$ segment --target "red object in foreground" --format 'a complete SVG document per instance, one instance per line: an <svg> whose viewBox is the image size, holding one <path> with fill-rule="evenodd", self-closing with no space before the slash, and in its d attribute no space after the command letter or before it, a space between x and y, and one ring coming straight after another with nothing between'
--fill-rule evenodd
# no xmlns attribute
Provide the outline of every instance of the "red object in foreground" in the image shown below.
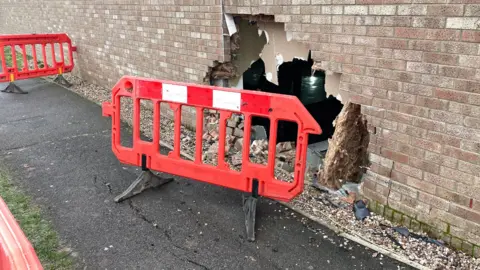
<svg viewBox="0 0 480 270"><path fill-rule="evenodd" d="M67 73L73 71L74 65L73 52L77 50L72 44L71 40L66 34L33 34L11 35L0 35L0 82L10 82L10 86L1 92L13 92L26 93L12 82L20 80L55 75L59 75L55 81L70 87L70 84L62 77L63 73ZM17 59L17 61L10 61L13 63L7 63L6 59ZM30 57L33 62L28 62Z"/></svg>
<svg viewBox="0 0 480 270"><path fill-rule="evenodd" d="M304 187L304 176L306 164L306 156L309 133L318 134L322 131L318 124L296 97L255 91L251 91L148 79L125 76L114 87L112 91L112 103L107 102L103 104L103 116L112 116L112 149L119 160L123 163L142 167L142 154L146 159L145 168L193 179L246 192L252 192L252 184L254 180L258 181L258 195L284 201L289 201L302 192ZM297 148L294 166L294 178L292 182L287 182L275 179L274 174L277 126L279 120L285 120L297 123L298 127ZM231 170L225 161L226 121L234 113L243 114L245 118L244 127L244 143L242 153L242 168L240 172ZM271 122L268 165L266 166L249 162L249 144L251 133L251 116L259 116L269 118ZM220 113L218 159L217 166L202 163L203 112L205 108L216 110ZM194 162L180 158L180 150L181 108L184 104L196 108L196 145ZM168 103L174 112L174 150L166 156L159 153L160 128L160 103ZM128 148L121 145L121 114L120 97L128 97L133 99L134 108L133 117L133 148ZM151 100L153 104L153 142L140 140L140 100Z"/></svg>
<svg viewBox="0 0 480 270"><path fill-rule="evenodd" d="M37 256L32 246L17 223L14 217L10 212L4 201L0 197L0 270L24 270L28 269L32 270L39 269L37 270L43 269Z"/></svg>
<svg viewBox="0 0 480 270"><path fill-rule="evenodd" d="M297 97L253 91L239 90L218 87L139 78L125 76L112 88L112 102L103 103L103 116L112 116L112 150L121 163L142 167L142 174L121 194L114 199L117 203L141 192L147 188L161 186L173 180L162 178L149 171L152 170L162 172L251 193L250 197L244 197L243 206L248 241L255 241L255 220L257 199L259 195L283 201L290 201L304 190L304 178L308 140L308 133L319 134L322 130ZM294 122L298 125L293 181L289 182L276 179L274 175L277 129L279 119ZM225 159L225 146L227 139L227 121L233 114L241 114L244 118L244 127L241 171L231 170ZM270 119L268 161L267 166L250 162L250 144L252 115ZM202 160L202 147L204 120L203 116L205 109L215 110L220 113L217 165L204 164ZM196 123L195 152L193 161L182 159L180 155L182 105L196 108ZM174 141L173 150L167 156L160 153L160 103L167 103L173 111L174 119ZM121 113L121 97L133 99L133 147L122 146L121 141ZM140 139L140 122L141 100L151 100L153 105L153 142Z"/></svg>

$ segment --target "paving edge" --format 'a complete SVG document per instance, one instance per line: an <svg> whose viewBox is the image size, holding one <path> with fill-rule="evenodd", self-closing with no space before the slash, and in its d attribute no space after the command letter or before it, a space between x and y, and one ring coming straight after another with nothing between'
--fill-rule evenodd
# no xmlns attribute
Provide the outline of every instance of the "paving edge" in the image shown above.
<svg viewBox="0 0 480 270"><path fill-rule="evenodd" d="M309 219L314 222L326 227L331 230L335 232L339 236L348 239L353 242L369 248L379 253L389 257L417 269L424 270L430 270L430 268L426 267L415 262L409 259L405 256L397 254L390 250L388 250L361 237L342 230L341 227L336 225L332 222L328 222L296 208L291 204L279 201L275 201L288 208ZM57 83L44 78L47 81L62 87L69 91L74 93L84 98L86 97L74 92L69 88ZM160 145L171 150L175 149L169 144L160 140ZM183 151L179 151L181 155L191 160L194 160L194 157ZM91 101L98 105L101 104L93 101Z"/></svg>

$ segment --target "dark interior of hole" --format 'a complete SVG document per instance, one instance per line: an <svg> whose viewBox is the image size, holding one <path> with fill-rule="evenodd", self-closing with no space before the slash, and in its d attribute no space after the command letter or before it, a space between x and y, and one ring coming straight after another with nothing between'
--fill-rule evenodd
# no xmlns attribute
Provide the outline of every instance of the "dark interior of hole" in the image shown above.
<svg viewBox="0 0 480 270"><path fill-rule="evenodd" d="M321 127L323 131L321 135L309 134L309 144L326 140L332 137L334 130L333 122L343 108L343 104L335 97L331 95L327 97L325 86L325 72L321 70L316 71L312 71L312 67L314 63L310 52L306 60L296 58L291 61L280 64L277 73L279 85L274 84L266 78L264 61L260 58L253 63L243 74L243 88L245 89L273 93L292 95L297 97ZM298 131L295 124L291 122L279 121L277 132L277 142L296 141ZM269 122L266 118L252 117L252 125L258 125L263 126L266 130L268 136L270 126Z"/></svg>

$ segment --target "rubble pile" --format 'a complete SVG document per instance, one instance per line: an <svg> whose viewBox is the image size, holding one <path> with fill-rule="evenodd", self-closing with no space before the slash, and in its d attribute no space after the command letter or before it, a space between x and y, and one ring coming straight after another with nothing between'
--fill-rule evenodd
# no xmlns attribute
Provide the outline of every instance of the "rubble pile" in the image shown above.
<svg viewBox="0 0 480 270"><path fill-rule="evenodd" d="M399 228L406 230L406 228L400 227L395 227L391 222L380 216L373 213L362 221L355 218L351 202L348 197L342 196L337 192L322 192L317 189L307 185L303 193L290 203L293 209L299 210L336 227L340 230L348 233L369 242L382 247L396 254L402 255L413 261L431 269L480 269L480 259L476 259L466 255L462 252L453 250L447 246L436 244L442 242L438 241L426 241L430 238L424 233L417 233L425 239L418 239L411 237L407 237L397 232Z"/></svg>
<svg viewBox="0 0 480 270"><path fill-rule="evenodd" d="M359 182L364 169L368 164L368 159L367 150L369 142L369 135L367 127L367 122L361 111L361 106L353 103L348 103L343 107L342 111L336 120L335 132L330 140L323 167L318 176L320 183L327 186L338 189L342 186L342 180L347 180Z"/></svg>
<svg viewBox="0 0 480 270"><path fill-rule="evenodd" d="M225 160L226 163L230 165L230 168L237 171L241 171L242 159L242 151L244 143L244 125L243 116L238 114L233 114L226 122ZM219 133L219 125L220 117L218 112L214 110L205 110L204 115L204 130L202 146L203 152L202 159L204 163L216 166L218 161ZM293 181L293 164L295 157L295 146L293 142L282 142L276 145L275 175L277 179L289 182ZM268 163L268 142L264 136L260 136L256 134L256 130L252 129L251 134L250 153L249 158L250 162L265 165Z"/></svg>
<svg viewBox="0 0 480 270"><path fill-rule="evenodd" d="M389 221L373 213L368 217L362 220L357 220L352 209L352 204L357 198L358 191L351 191L347 196L340 191L345 187L345 183L339 191L321 191L317 188L311 186L312 182L305 180L305 191L289 204L293 209L301 211L315 218L327 223L332 224L340 230L386 249L390 252L402 255L426 267L433 269L480 269L480 260L470 257L459 251L454 250L446 246L436 244L435 241L424 241L429 238L424 234L419 233L424 239L410 237L398 232ZM218 127L219 115L210 111L206 114L203 151L209 154L205 157L206 161L216 162L216 155L218 151ZM110 90L102 87L86 83L77 77L65 73L66 78L75 85L69 89L97 103L110 100ZM225 160L234 168L241 168L241 149L244 143L239 131L235 134L235 129L242 129L242 120L240 116L229 123L233 133L228 135L227 144L229 148ZM268 157L268 141L259 139L251 142L250 150L251 154L250 159L261 164L265 164ZM288 163L293 160L295 154L293 142L278 143L276 147L277 156L276 165ZM184 155L194 156L195 146L195 132L182 127L181 142L181 149ZM161 117L161 140L168 144L173 146L173 121L165 117ZM151 113L145 113L142 123L141 130L147 136L151 137L152 124ZM274 172L278 179L286 179L293 176L286 168L281 169L277 167ZM128 104L123 110L130 110L124 115L131 115L132 107ZM131 119L125 117L124 121L131 125ZM382 255L375 254L372 256L381 260Z"/></svg>

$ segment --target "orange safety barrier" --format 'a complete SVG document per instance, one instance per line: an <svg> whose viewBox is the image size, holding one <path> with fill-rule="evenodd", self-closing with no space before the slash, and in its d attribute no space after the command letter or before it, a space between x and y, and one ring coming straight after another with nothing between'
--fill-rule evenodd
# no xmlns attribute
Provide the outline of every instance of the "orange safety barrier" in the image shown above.
<svg viewBox="0 0 480 270"><path fill-rule="evenodd" d="M210 86L189 84L125 76L112 88L112 102L103 103L103 115L112 117L112 149L117 158L123 163L142 167L143 173L127 190L116 198L117 202L139 193L146 188L163 184L170 180L156 177L150 170L158 171L193 179L246 192L252 193L251 197L244 199L244 207L247 223L247 235L250 240L254 240L253 226L254 226L256 199L258 195L284 201L290 201L303 191L308 139L308 134L319 134L321 130L318 124L296 97L255 91L240 90ZM279 120L295 122L298 126L294 167L294 178L292 182L277 180L274 175L277 129ZM242 151L242 166L241 171L232 170L225 161L226 121L234 113L244 115L244 143ZM219 134L218 161L216 166L202 163L203 111L206 109L216 110L220 113ZM251 120L253 116L268 118L271 124L268 150L269 154L267 166L253 163L249 160L250 151L249 143L251 135ZM196 147L193 161L182 159L180 153L181 108L186 105L196 108ZM168 103L174 112L174 141L173 150L167 155L160 154L160 103ZM121 145L121 108L120 97L130 97L133 101L133 147L129 148ZM140 100L151 100L153 105L153 143L140 139Z"/></svg>
<svg viewBox="0 0 480 270"><path fill-rule="evenodd" d="M33 270L37 269L39 270L43 269L39 260L32 246L17 223L14 217L10 212L4 201L0 197L0 270L14 270L16 269L21 270L28 269Z"/></svg>
<svg viewBox="0 0 480 270"><path fill-rule="evenodd" d="M74 65L73 52L77 50L72 44L71 40L66 34L32 34L10 35L0 35L0 82L11 82L2 92L8 92L27 93L14 84L15 81L20 80L47 76L58 75L55 81L69 87L71 85L63 76L64 73L72 72ZM11 59L11 63L7 63L8 60Z"/></svg>

